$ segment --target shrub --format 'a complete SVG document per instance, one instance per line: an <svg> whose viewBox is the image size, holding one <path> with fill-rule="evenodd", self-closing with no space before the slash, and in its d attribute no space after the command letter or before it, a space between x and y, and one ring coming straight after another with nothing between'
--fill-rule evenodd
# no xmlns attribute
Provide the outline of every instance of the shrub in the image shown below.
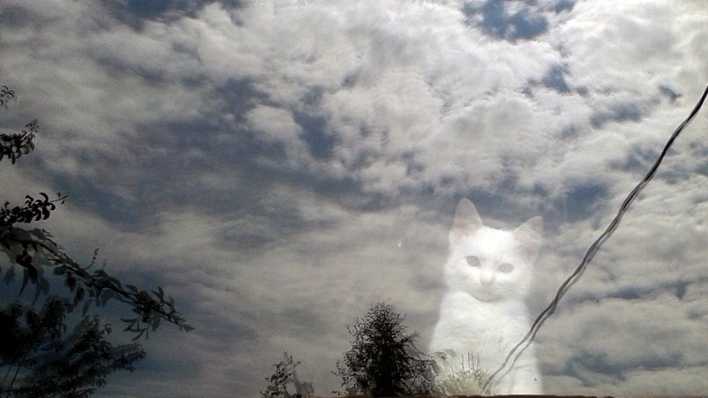
<svg viewBox="0 0 708 398"><path fill-rule="evenodd" d="M295 369L301 362L293 363L293 357L285 351L283 360L275 364L275 372L269 377L265 379L268 383L266 389L260 393L262 398L311 398L314 392L311 382L300 382L297 376ZM293 384L296 392L292 395L287 391L287 384Z"/></svg>
<svg viewBox="0 0 708 398"><path fill-rule="evenodd" d="M394 311L392 305L377 303L367 313L363 319L357 319L348 330L353 339L351 349L344 354L344 364L337 362L337 371L332 373L341 377L343 388L350 394L360 392L375 397L384 397L431 393L433 375L432 370L432 363L414 344L417 334L406 334L402 316Z"/></svg>
<svg viewBox="0 0 708 398"><path fill-rule="evenodd" d="M479 358L468 352L467 355L467 366L465 366L464 358L451 349L444 352L437 352L432 354L435 361L434 367L436 376L433 388L433 394L437 396L466 395L482 395L483 387L484 383L489 376L489 373L480 368L479 362Z"/></svg>

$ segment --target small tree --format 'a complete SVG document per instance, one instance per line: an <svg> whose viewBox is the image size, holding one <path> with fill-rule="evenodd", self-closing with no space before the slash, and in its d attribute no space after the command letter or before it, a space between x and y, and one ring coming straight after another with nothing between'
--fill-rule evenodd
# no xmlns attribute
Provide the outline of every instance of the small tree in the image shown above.
<svg viewBox="0 0 708 398"><path fill-rule="evenodd" d="M314 391L310 382L301 382L297 376L295 369L301 362L293 363L293 357L285 351L283 360L275 364L275 372L269 377L265 379L268 383L265 390L261 392L261 398L311 398ZM287 389L287 384L293 384L295 388L295 394L291 395Z"/></svg>
<svg viewBox="0 0 708 398"><path fill-rule="evenodd" d="M362 319L356 319L353 325L346 327L352 338L352 348L344 354L344 363L336 362L337 371L331 373L341 377L343 387L349 394L362 393L375 397L394 396L429 393L433 391L433 361L425 356L414 344L417 333L405 335L404 317L394 311L393 306L383 303L376 303Z"/></svg>

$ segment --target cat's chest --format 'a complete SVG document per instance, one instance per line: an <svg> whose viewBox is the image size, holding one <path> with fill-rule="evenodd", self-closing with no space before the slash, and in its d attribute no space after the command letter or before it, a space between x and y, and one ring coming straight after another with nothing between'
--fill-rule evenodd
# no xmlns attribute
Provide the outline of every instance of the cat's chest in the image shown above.
<svg viewBox="0 0 708 398"><path fill-rule="evenodd" d="M432 345L442 348L446 346L454 349L473 346L478 347L478 349L506 351L521 339L528 330L529 324L525 305L521 303L490 303L480 302L466 295L450 294L443 298L440 309L440 316L434 334Z"/></svg>

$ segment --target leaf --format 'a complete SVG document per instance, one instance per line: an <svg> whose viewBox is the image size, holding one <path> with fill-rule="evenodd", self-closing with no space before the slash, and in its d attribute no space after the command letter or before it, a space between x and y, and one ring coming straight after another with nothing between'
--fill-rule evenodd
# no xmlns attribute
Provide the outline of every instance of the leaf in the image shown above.
<svg viewBox="0 0 708 398"><path fill-rule="evenodd" d="M6 284L8 284L15 280L15 268L14 266L10 266L10 268L6 271L5 276L3 279Z"/></svg>
<svg viewBox="0 0 708 398"><path fill-rule="evenodd" d="M100 298L101 300L101 305L105 305L111 298L115 297L115 292L109 289L107 289L103 291Z"/></svg>
<svg viewBox="0 0 708 398"><path fill-rule="evenodd" d="M30 280L33 284L37 284L38 282L38 277L39 273L38 269L34 266L30 264L26 268L29 274Z"/></svg>
<svg viewBox="0 0 708 398"><path fill-rule="evenodd" d="M32 257L27 253L26 248L22 253L17 255L15 258L15 262L20 265L26 267L30 268L32 261Z"/></svg>
<svg viewBox="0 0 708 398"><path fill-rule="evenodd" d="M144 329L140 330L139 334L132 338L132 341L136 341L137 340L145 333L146 333L147 329Z"/></svg>
<svg viewBox="0 0 708 398"><path fill-rule="evenodd" d="M93 300L87 300L84 304L83 306L82 313L83 316L86 316L87 313Z"/></svg>
<svg viewBox="0 0 708 398"><path fill-rule="evenodd" d="M85 293L85 291L83 287L78 287L78 288L75 293L74 300L74 305L76 305L82 301L84 297Z"/></svg>
<svg viewBox="0 0 708 398"><path fill-rule="evenodd" d="M40 277L39 283L43 293L48 294L50 289L49 281L45 278L44 277Z"/></svg>
<svg viewBox="0 0 708 398"><path fill-rule="evenodd" d="M25 268L23 274L23 279L21 288L18 295L22 295L23 292L30 278L29 273L29 268Z"/></svg>
<svg viewBox="0 0 708 398"><path fill-rule="evenodd" d="M65 281L66 286L73 292L76 286L76 278L71 274L67 274Z"/></svg>
<svg viewBox="0 0 708 398"><path fill-rule="evenodd" d="M33 299L32 304L34 306L42 291L42 290L39 284L36 285L35 295Z"/></svg>

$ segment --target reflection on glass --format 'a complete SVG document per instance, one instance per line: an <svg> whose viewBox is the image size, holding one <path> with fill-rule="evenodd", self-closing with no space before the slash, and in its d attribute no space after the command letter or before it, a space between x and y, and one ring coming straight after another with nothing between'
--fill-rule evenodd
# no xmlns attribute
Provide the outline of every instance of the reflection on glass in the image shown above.
<svg viewBox="0 0 708 398"><path fill-rule="evenodd" d="M531 318L525 302L534 274L534 267L541 245L542 217L534 217L512 231L491 228L484 225L473 203L463 198L458 204L449 236L449 254L444 268L446 289L440 308L439 319L434 330L429 349L435 356L439 370L436 382L445 388L448 394L479 394L486 378L480 375L492 372L502 364L510 349L523 338L530 328ZM491 392L498 394L542 394L542 382L533 346L530 346L506 376L498 379ZM465 356L476 359L466 367L463 360Z"/></svg>

